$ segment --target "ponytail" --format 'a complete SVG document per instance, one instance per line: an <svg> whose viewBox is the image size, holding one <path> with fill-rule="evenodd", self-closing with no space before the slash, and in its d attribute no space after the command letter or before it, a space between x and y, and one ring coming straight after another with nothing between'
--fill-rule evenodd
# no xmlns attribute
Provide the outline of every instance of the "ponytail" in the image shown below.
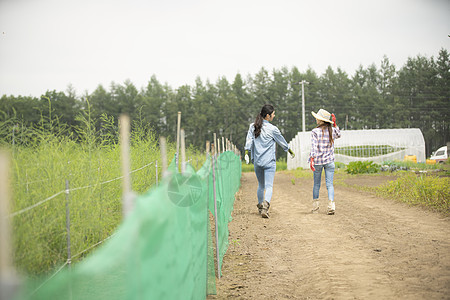
<svg viewBox="0 0 450 300"><path fill-rule="evenodd" d="M258 138L261 133L261 132L263 121L267 115L267 114L271 115L273 113L274 109L273 105L267 104L263 106L260 113L258 114L254 123L254 132L255 138Z"/></svg>

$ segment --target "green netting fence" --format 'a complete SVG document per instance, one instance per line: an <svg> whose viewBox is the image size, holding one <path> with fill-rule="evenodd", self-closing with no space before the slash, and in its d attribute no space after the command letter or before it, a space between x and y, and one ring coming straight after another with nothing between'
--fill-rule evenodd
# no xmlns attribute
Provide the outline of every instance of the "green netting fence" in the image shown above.
<svg viewBox="0 0 450 300"><path fill-rule="evenodd" d="M123 221L111 238L84 260L71 267L65 267L59 272L40 279L26 280L15 299L205 299L207 294L215 294L215 245L210 226L211 220L209 211L214 214L214 206L212 158L210 156L198 172L188 163L184 174L178 173L174 160L169 167L170 175L166 176L157 187L136 198L134 209ZM234 152L226 151L215 158L214 165L216 192L219 256L219 270L228 247L228 225L230 221L235 197L240 185L241 169L240 159Z"/></svg>

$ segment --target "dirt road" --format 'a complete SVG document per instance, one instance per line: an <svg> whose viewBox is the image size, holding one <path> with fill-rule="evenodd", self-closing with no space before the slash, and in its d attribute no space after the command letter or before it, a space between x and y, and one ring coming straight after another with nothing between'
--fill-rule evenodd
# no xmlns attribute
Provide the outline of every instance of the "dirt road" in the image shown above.
<svg viewBox="0 0 450 300"><path fill-rule="evenodd" d="M233 220L229 225L230 233L230 245L224 260L221 279L217 281L217 295L207 299L397 299L450 299L450 220L437 214L345 187L335 185L336 215L326 216L326 190L324 182L320 193L321 207L319 214L310 214L312 194L312 179L296 179L285 172L276 173L269 219L264 219L258 214L256 206L256 194L257 182L254 173L243 173L241 188L234 205ZM365 182L361 184L374 185L378 183ZM359 184L356 179L351 184Z"/></svg>

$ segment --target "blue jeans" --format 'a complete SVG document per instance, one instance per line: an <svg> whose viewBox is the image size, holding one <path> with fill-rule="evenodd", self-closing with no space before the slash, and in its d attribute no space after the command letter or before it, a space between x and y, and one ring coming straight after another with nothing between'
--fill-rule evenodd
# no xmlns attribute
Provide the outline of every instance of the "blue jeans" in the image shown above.
<svg viewBox="0 0 450 300"><path fill-rule="evenodd" d="M255 172L258 182L257 196L259 204L262 204L264 200L270 203L272 195L273 189L273 185L274 177L276 169L276 161L270 163L266 166L260 166L254 165ZM265 195L264 193L265 190Z"/></svg>
<svg viewBox="0 0 450 300"><path fill-rule="evenodd" d="M313 196L313 200L318 200L319 196L319 192L321 184L321 179L322 169L325 169L325 175L326 185L328 192L328 199L332 201L334 201L334 191L333 180L335 168L335 164L336 163L332 162L324 165L315 165L314 178Z"/></svg>

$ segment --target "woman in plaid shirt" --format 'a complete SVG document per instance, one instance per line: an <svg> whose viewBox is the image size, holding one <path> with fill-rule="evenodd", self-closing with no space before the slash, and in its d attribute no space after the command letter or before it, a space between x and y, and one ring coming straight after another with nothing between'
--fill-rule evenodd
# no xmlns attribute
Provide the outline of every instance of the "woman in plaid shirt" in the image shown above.
<svg viewBox="0 0 450 300"><path fill-rule="evenodd" d="M312 114L316 119L318 125L311 133L311 150L309 160L311 169L314 173L313 200L313 213L318 213L319 207L319 193L321 181L322 168L325 172L326 185L328 192L328 197L329 201L327 209L327 214L332 216L335 212L334 192L333 181L335 167L334 160L334 140L341 136L339 127L336 124L336 119L334 115L323 109L321 109L316 113L312 112Z"/></svg>

